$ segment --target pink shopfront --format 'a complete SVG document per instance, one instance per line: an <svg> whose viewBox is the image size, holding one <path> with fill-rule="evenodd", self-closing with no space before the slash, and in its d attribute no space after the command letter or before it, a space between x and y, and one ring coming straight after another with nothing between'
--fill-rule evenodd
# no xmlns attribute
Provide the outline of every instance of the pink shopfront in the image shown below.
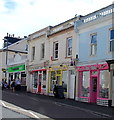
<svg viewBox="0 0 114 120"><path fill-rule="evenodd" d="M78 97L79 101L87 102L91 103L95 103L101 105L106 105L107 107L109 100L109 92L110 80L110 76L108 68L108 64L95 64L93 65L80 66L76 67L76 68L78 72L79 87L78 92Z"/></svg>

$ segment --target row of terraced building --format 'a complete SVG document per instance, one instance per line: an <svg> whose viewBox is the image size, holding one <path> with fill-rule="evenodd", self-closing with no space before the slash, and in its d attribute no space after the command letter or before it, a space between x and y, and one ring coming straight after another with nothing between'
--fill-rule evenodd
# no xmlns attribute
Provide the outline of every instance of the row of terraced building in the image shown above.
<svg viewBox="0 0 114 120"><path fill-rule="evenodd" d="M7 81L14 79L18 76L21 80L22 85L23 89L25 87L27 91L37 94L41 94L53 96L53 88L55 84L63 86L64 90L64 94L66 98L74 99L78 101L93 103L100 105L110 106L114 106L114 55L113 57L114 51L114 34L113 19L114 9L112 4L106 7L84 16L80 15L54 26L49 26L42 29L33 33L22 39L0 50L1 60L1 69L0 73L1 79L7 78ZM7 41L3 42L6 43Z"/></svg>

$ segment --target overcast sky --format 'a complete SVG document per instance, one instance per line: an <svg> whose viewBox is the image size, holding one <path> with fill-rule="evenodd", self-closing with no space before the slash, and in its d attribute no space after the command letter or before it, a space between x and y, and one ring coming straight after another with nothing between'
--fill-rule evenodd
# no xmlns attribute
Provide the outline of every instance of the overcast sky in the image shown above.
<svg viewBox="0 0 114 120"><path fill-rule="evenodd" d="M16 37L21 36L19 37L27 36L32 33L34 32L50 25L53 26L72 18L76 15L75 14L81 15L85 15L99 9L108 5L112 3L114 1L112 0L0 0L0 49L2 46L2 40L7 33L11 34L15 34Z"/></svg>

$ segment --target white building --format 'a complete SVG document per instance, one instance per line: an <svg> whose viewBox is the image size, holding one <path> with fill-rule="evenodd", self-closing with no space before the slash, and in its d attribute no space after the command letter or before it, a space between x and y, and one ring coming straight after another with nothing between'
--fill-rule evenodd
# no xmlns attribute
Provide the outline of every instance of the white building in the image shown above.
<svg viewBox="0 0 114 120"><path fill-rule="evenodd" d="M0 62L1 70L0 68L1 79L6 79L8 83L12 80L17 78L19 75L19 77L21 80L21 85L25 87L27 83L26 82L26 63L28 51L27 52L28 47L27 42L27 38L25 38L15 43L8 46L8 48L5 48L1 49L0 54L1 57L0 58L1 59ZM6 72L3 71L7 70L6 71Z"/></svg>

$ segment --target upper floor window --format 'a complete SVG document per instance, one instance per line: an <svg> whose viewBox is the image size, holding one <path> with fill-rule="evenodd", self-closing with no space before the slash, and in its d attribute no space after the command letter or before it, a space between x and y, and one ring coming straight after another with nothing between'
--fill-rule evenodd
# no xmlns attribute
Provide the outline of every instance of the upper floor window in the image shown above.
<svg viewBox="0 0 114 120"><path fill-rule="evenodd" d="M28 45L26 45L25 51L28 51Z"/></svg>
<svg viewBox="0 0 114 120"><path fill-rule="evenodd" d="M53 54L54 59L56 59L58 58L58 42L54 42L53 44L54 48L53 51L54 49Z"/></svg>
<svg viewBox="0 0 114 120"><path fill-rule="evenodd" d="M110 51L114 51L114 29L113 29L111 30L110 31Z"/></svg>
<svg viewBox="0 0 114 120"><path fill-rule="evenodd" d="M41 46L41 59L43 59L45 55L45 43L42 43Z"/></svg>
<svg viewBox="0 0 114 120"><path fill-rule="evenodd" d="M67 57L71 56L72 54L72 38L67 38Z"/></svg>
<svg viewBox="0 0 114 120"><path fill-rule="evenodd" d="M90 44L91 48L91 55L96 55L97 49L97 34L93 34L95 35L91 35L91 46Z"/></svg>
<svg viewBox="0 0 114 120"><path fill-rule="evenodd" d="M32 47L32 55L31 53L32 57L32 60L36 59L35 58L35 47L36 46Z"/></svg>

